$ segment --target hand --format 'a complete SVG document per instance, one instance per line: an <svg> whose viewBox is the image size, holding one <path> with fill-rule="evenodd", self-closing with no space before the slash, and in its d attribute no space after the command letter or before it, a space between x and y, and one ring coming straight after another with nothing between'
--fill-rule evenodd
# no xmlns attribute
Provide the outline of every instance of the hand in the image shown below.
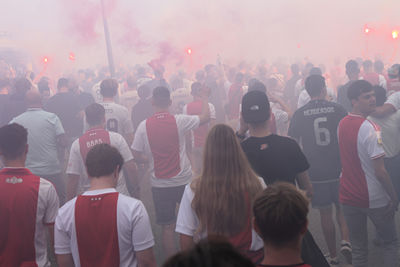
<svg viewBox="0 0 400 267"><path fill-rule="evenodd" d="M392 202L394 201L390 201L386 207L386 211L385 212L386 216L390 217L389 218L393 217L395 213L398 209L398 203L399 205L398 201Z"/></svg>

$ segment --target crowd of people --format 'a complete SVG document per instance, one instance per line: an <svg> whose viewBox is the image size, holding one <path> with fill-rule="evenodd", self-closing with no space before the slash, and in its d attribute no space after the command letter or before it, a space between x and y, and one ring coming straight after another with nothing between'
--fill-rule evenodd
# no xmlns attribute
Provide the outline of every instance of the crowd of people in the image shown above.
<svg viewBox="0 0 400 267"><path fill-rule="evenodd" d="M0 266L51 266L52 262L60 267L79 266L158 266L237 266L339 266L340 260L355 267L368 266L368 242L367 219L371 220L375 228L374 244L383 248L383 266L399 266L397 233L395 219L400 191L400 65L386 66L381 61L348 60L343 73L339 65L328 72L322 64L317 67L310 63L259 65L255 67L244 63L233 66L208 64L192 77L181 71L165 79L165 68L159 63L149 63L153 73L145 66L139 66L119 72L113 79L103 69L97 72L85 70L59 78L56 83L47 77L36 77L31 73L17 78L9 65L0 63ZM309 203L320 212L321 226L327 249L324 254L315 242L308 224ZM161 228L160 236L153 237L154 223ZM162 253L155 258L154 244L159 243ZM142 186L147 184L151 189L146 191ZM146 203L149 193L152 204ZM336 241L338 229L341 242Z"/></svg>

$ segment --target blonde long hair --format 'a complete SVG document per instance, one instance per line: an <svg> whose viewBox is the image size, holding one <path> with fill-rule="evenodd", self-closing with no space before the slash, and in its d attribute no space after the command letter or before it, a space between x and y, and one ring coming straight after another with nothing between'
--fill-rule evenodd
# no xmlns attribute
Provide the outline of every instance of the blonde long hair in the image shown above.
<svg viewBox="0 0 400 267"><path fill-rule="evenodd" d="M251 206L256 195L263 189L260 181L255 173L252 169L241 147L233 130L229 126L222 124L218 124L211 129L208 135L204 149L202 174L192 182L192 187L194 194L194 198L192 202L192 206L200 222L200 227L199 231L206 231L210 234L219 234L231 236L239 233L242 231L251 215Z"/></svg>

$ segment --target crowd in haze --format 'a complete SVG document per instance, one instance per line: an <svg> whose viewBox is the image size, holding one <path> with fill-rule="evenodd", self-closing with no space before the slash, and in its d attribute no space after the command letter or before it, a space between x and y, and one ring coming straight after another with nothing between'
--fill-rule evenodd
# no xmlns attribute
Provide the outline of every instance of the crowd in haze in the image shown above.
<svg viewBox="0 0 400 267"><path fill-rule="evenodd" d="M293 65L260 63L257 67L243 62L232 67L221 63L207 65L192 76L181 70L166 77L166 70L160 62L153 61L148 64L118 71L112 79L107 69L81 70L57 79L27 72L21 76L4 61L0 62L0 249L0 266L49 266L54 253L58 266L156 266L155 241L163 249L157 260L165 266L339 266L340 260L355 267L368 266L368 245L367 218L371 220L376 230L373 243L383 249L383 266L399 266L398 243L395 219L400 189L400 65L387 66L381 61L356 59L328 70L323 66L301 61ZM308 228L309 203L319 211L327 251L321 251ZM143 201L151 193L155 216L149 216ZM161 234L154 239L152 225L160 225ZM149 183L149 192L141 187ZM338 230L341 241L336 240Z"/></svg>

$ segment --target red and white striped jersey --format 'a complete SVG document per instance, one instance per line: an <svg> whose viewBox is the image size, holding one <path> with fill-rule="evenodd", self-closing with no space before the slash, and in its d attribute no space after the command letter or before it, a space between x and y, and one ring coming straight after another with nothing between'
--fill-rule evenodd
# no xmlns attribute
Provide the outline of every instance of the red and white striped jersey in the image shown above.
<svg viewBox="0 0 400 267"><path fill-rule="evenodd" d="M155 114L145 121L141 122L135 134L134 141L132 145L132 149L144 153L150 160L150 170L152 187L170 187L184 185L190 181L192 175L190 162L186 153L186 148L185 135L190 131L198 127L200 121L198 116L180 115L172 115L167 112L163 112Z"/></svg>
<svg viewBox="0 0 400 267"><path fill-rule="evenodd" d="M34 266L41 267L50 265L47 255L47 239L46 234L47 226L54 224L59 205L58 197L54 187L49 181L32 174L27 168L5 168L0 171L0 266Z"/></svg>
<svg viewBox="0 0 400 267"><path fill-rule="evenodd" d="M113 188L108 188L99 190L87 191L81 195L69 201L60 209L56 219L55 230L55 250L56 254L72 254L75 266L78 267L102 266L107 267L119 266L124 267L137 266L137 260L134 252L145 250L154 246L154 240L148 215L142 202L136 199L120 194Z"/></svg>
<svg viewBox="0 0 400 267"><path fill-rule="evenodd" d="M340 202L346 205L364 208L377 208L386 206L389 201L389 197L382 185L376 177L373 165L373 160L385 155L383 149L379 126L358 115L351 114L342 119L339 125L338 131L338 135L342 167L342 171L340 179Z"/></svg>

